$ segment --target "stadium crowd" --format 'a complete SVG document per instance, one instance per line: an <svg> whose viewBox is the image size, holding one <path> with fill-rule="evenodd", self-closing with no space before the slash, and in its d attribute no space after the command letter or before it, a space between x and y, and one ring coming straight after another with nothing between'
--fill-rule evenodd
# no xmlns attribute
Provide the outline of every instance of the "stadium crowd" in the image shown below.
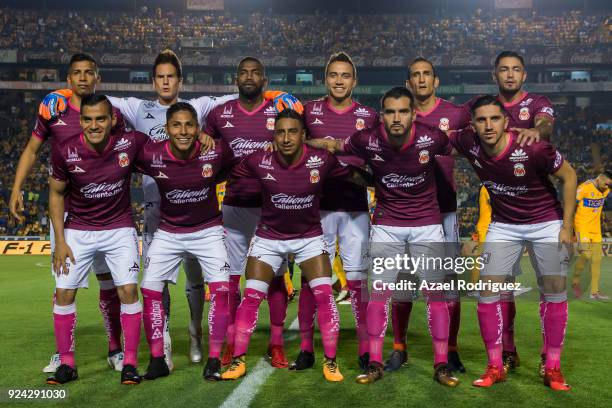
<svg viewBox="0 0 612 408"><path fill-rule="evenodd" d="M603 49L612 43L608 20L605 15L589 15L576 11L552 15L541 15L536 12L524 14L494 14L480 10L461 15L276 15L258 14L246 15L178 13L159 9L132 13L19 10L0 9L0 48L17 48L21 50L39 50L71 53L85 49L119 52L155 52L166 47L180 51L182 39L202 39L216 51L224 53L246 49L256 55L325 55L342 48L354 56L385 57L396 55L399 49L403 55L410 53L432 52L446 53L452 51L454 55L503 49L523 50L534 46L589 47L598 46Z"/></svg>
<svg viewBox="0 0 612 408"><path fill-rule="evenodd" d="M43 145L43 149L32 173L28 178L23 189L26 221L20 225L8 213L8 203L19 157L31 134L38 101L34 100L27 104L20 102L16 95L6 94L0 104L0 175L0 235L47 235L49 222L47 213L48 199L47 183L48 171L48 144ZM603 119L600 115L588 110L565 109L558 109L553 140L555 144L576 168L579 182L594 177L601 169L601 163L610 163L609 141L612 136L612 130L596 130L594 125ZM458 189L460 232L461 237L469 237L473 234L478 216L478 191L472 188L478 181L472 169L464 159L458 159L455 171L455 178ZM139 177L133 177L133 193L134 199L133 209L138 231L142 233L143 208ZM604 237L612 237L612 217L610 217L610 200L609 200L602 221Z"/></svg>

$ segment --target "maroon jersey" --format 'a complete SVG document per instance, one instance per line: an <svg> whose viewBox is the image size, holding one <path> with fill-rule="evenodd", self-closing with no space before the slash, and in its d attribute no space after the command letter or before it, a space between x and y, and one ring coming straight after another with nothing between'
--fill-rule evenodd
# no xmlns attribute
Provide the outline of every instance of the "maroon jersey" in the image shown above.
<svg viewBox="0 0 612 408"><path fill-rule="evenodd" d="M409 227L432 225L441 223L440 211L436 198L436 187L433 172L435 155L449 155L452 150L447 137L442 131L414 121L407 143L398 151L389 144L387 135L383 125L354 134L345 143L345 151L363 158L370 166L374 173L375 191L377 202L372 221L374 225L383 225Z"/></svg>
<svg viewBox="0 0 612 408"><path fill-rule="evenodd" d="M144 133L124 131L110 134L107 146L101 154L87 146L83 135L67 139L62 145L54 143L52 147L51 162L51 176L57 180L68 183L68 195L71 204L65 224L65 228L85 230L105 230L133 226L130 202L130 182L133 163L140 149L148 138Z"/></svg>
<svg viewBox="0 0 612 408"><path fill-rule="evenodd" d="M336 177L347 177L350 173L349 168L338 161L336 157L324 150L316 149L304 145L302 157L295 163L287 168L279 159L277 153L259 151L245 158L234 170L231 174L228 187L244 178L249 178L261 185L262 195L262 209L261 218L255 234L260 237L269 239L280 240L307 238L322 235L320 220L319 204L323 182L329 178Z"/></svg>
<svg viewBox="0 0 612 408"><path fill-rule="evenodd" d="M429 111L423 112L416 110L417 116L416 120L429 126L439 129L443 131L464 129L469 125L470 119L470 113L463 107L459 106L438 97L435 104ZM457 208L456 186L454 180L453 172L454 166L454 158L448 154L443 156L437 155L435 159L434 173L437 191L437 198L441 213L455 212Z"/></svg>
<svg viewBox="0 0 612 408"><path fill-rule="evenodd" d="M523 95L518 99L510 103L502 103L509 115L509 128L515 127L516 128L526 129L535 127L535 119L536 115L546 115L554 120L554 111L553 106L549 99L544 96L533 94L523 91ZM469 110L479 96L469 100L465 105Z"/></svg>
<svg viewBox="0 0 612 408"><path fill-rule="evenodd" d="M171 153L169 140L157 143L151 140L143 147L136 160L136 167L139 172L149 175L156 181L161 197L160 213L161 213L160 229L172 233L188 233L223 224L216 193L216 179L219 174L233 164L233 153L223 140L215 144L215 149L204 154L200 154L200 146L197 142L193 157L187 160L179 160Z"/></svg>
<svg viewBox="0 0 612 408"><path fill-rule="evenodd" d="M304 117L308 131L308 137L313 139L324 138L331 138L345 140L354 133L371 127L379 121L377 111L355 102L351 106L341 110L337 109L330 105L327 98L306 102ZM341 179L329 179L323 185L323 191L320 204L320 209L328 211L368 211L367 194L366 188ZM341 162L354 167L363 167L365 163L363 159L350 155L337 157Z"/></svg>
<svg viewBox="0 0 612 408"><path fill-rule="evenodd" d="M563 214L561 206L558 200L556 191L550 180L549 175L556 172L561 166L564 160L562 156L552 145L545 141L541 141L530 146L526 145L522 147L516 143L516 135L510 133L510 140L506 148L497 157L491 157L486 154L478 137L471 129L451 135L451 142L455 149L466 157L490 194L492 210L492 221L513 224L530 224L562 219Z"/></svg>
<svg viewBox="0 0 612 408"><path fill-rule="evenodd" d="M223 139L231 148L236 158L242 158L254 152L262 150L273 141L274 127L276 111L271 101L265 101L257 108L250 112L244 109L238 100L232 100L213 109L207 118L206 133L217 139ZM227 186L224 199L224 204L240 207L259 207L262 203L258 182L247 178L241 178L233 183L231 187Z"/></svg>

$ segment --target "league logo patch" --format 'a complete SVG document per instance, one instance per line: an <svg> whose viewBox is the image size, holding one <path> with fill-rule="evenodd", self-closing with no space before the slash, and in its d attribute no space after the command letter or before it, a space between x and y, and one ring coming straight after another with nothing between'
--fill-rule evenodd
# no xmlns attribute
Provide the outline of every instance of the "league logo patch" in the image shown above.
<svg viewBox="0 0 612 408"><path fill-rule="evenodd" d="M525 167L522 163L516 163L514 166L514 175L517 177L521 177L525 176L526 172Z"/></svg>
<svg viewBox="0 0 612 408"><path fill-rule="evenodd" d="M356 121L355 128L359 131L363 130L365 127L365 123L364 119L360 118L359 117Z"/></svg>
<svg viewBox="0 0 612 408"><path fill-rule="evenodd" d="M266 122L266 129L271 131L274 130L275 120L274 118L268 118Z"/></svg>
<svg viewBox="0 0 612 408"><path fill-rule="evenodd" d="M429 162L430 158L428 150L421 150L419 154L419 163L421 164L425 164Z"/></svg>
<svg viewBox="0 0 612 408"><path fill-rule="evenodd" d="M207 178L208 178L212 177L213 173L213 170L211 165L207 163L208 164L204 164L202 168L202 177Z"/></svg>
<svg viewBox="0 0 612 408"><path fill-rule="evenodd" d="M530 114L529 109L528 107L524 107L520 109L519 114L519 119L523 121L529 120L530 118Z"/></svg>
<svg viewBox="0 0 612 408"><path fill-rule="evenodd" d="M120 153L118 156L118 162L120 167L127 167L130 163L129 157L127 153Z"/></svg>
<svg viewBox="0 0 612 408"><path fill-rule="evenodd" d="M447 118L441 118L439 122L439 129L443 131L447 131L449 128L449 119Z"/></svg>
<svg viewBox="0 0 612 408"><path fill-rule="evenodd" d="M310 171L310 182L314 184L319 182L320 180L319 171L315 169L314 169Z"/></svg>

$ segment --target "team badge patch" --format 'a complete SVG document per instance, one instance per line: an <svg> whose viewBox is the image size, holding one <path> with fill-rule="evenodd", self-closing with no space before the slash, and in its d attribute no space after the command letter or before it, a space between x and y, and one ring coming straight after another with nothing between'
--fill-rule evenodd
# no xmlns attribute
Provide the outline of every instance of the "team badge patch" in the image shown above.
<svg viewBox="0 0 612 408"><path fill-rule="evenodd" d="M266 122L266 126L267 130L274 130L275 120L274 118L268 118Z"/></svg>
<svg viewBox="0 0 612 408"><path fill-rule="evenodd" d="M319 182L320 180L319 170L314 169L310 171L310 182L314 184Z"/></svg>
<svg viewBox="0 0 612 408"><path fill-rule="evenodd" d="M120 153L118 156L118 162L121 167L127 167L130 163L129 157L127 153Z"/></svg>
<svg viewBox="0 0 612 408"><path fill-rule="evenodd" d="M516 163L514 166L514 175L517 177L521 177L525 175L526 173L525 166L521 163Z"/></svg>
<svg viewBox="0 0 612 408"><path fill-rule="evenodd" d="M421 164L425 164L429 162L430 158L428 150L421 150L419 154L419 163Z"/></svg>
<svg viewBox="0 0 612 408"><path fill-rule="evenodd" d="M359 131L363 130L365 127L365 123L364 119L360 118L357 118L356 121L355 128Z"/></svg>
<svg viewBox="0 0 612 408"><path fill-rule="evenodd" d="M202 177L206 178L210 178L212 176L213 172L212 166L209 164L204 164L202 168Z"/></svg>
<svg viewBox="0 0 612 408"><path fill-rule="evenodd" d="M530 114L529 109L528 107L524 107L520 109L519 114L519 119L523 121L529 120L530 118Z"/></svg>
<svg viewBox="0 0 612 408"><path fill-rule="evenodd" d="M443 131L447 131L449 128L449 119L447 118L441 118L439 122L439 129Z"/></svg>

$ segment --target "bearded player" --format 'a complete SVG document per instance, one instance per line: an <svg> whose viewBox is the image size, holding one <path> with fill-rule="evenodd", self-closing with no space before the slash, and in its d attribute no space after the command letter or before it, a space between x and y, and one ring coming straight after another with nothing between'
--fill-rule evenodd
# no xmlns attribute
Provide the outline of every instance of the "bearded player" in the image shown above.
<svg viewBox="0 0 612 408"><path fill-rule="evenodd" d="M473 130L462 131L451 136L451 142L456 150L466 157L489 192L493 211L483 250L483 256L486 260L480 280L488 285L505 283L507 276L512 274L512 268L527 246L540 288L543 306L541 316L546 353L544 384L555 390L567 391L571 388L565 381L560 369L560 359L564 341L568 314L566 283L569 254L567 246L571 245L576 188L576 173L553 146L544 141L520 147L516 133L507 130L509 121L503 103L493 96L484 96L475 100L471 110ZM502 329L504 325L500 292L491 285L481 290L478 306L478 318L481 332L488 356L488 366L486 372L472 384L479 387L490 387L497 382L504 381L506 376L503 366ZM557 192L549 179L550 175L561 181L565 199L562 206L557 197Z"/></svg>
<svg viewBox="0 0 612 408"><path fill-rule="evenodd" d="M341 179L330 179L324 183L320 205L321 215L321 223L328 253L333 265L337 242L348 286L353 314L355 318L358 343L358 361L360 368L365 369L369 364L367 324L367 261L365 255L367 248L370 219L368 212L367 192L366 188ZM352 92L357 83L355 66L350 56L342 51L331 55L326 66L325 75L328 93L326 97L309 102L305 106L305 114L304 118L308 132L308 139L329 138L344 140L357 131L369 128L378 123L378 112L357 102L352 99ZM313 345L315 310L315 299L309 286L303 282L302 289L300 293L298 313L301 340L300 353L289 369L300 370L312 367L315 359ZM355 156L343 155L338 159L353 168L363 168L366 162Z"/></svg>

